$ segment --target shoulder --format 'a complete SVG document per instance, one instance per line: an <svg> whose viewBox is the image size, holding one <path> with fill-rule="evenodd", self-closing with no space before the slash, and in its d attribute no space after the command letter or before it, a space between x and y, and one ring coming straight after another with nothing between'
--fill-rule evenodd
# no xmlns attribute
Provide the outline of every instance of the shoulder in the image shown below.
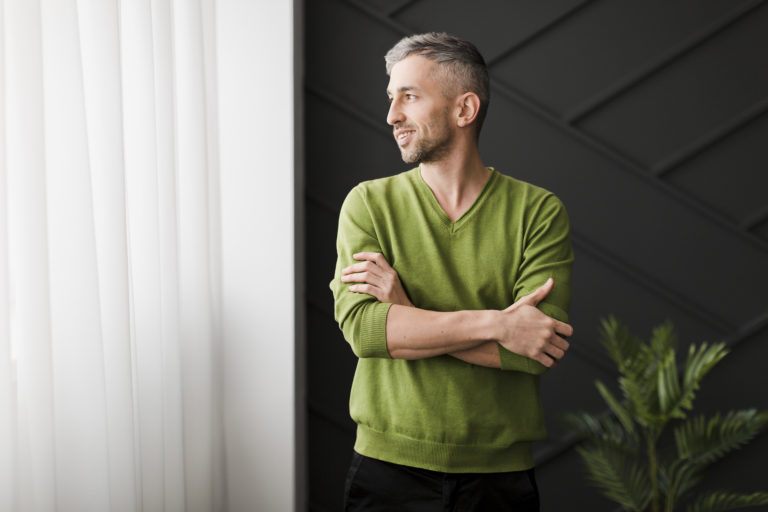
<svg viewBox="0 0 768 512"><path fill-rule="evenodd" d="M391 198L401 196L414 189L418 168L416 168L390 176L361 182L350 190L344 202L345 207L349 207L348 203L364 205L369 208L373 205L378 204L386 204Z"/></svg>
<svg viewBox="0 0 768 512"><path fill-rule="evenodd" d="M549 211L561 211L565 212L565 207L561 200L551 191L539 186L529 183L499 172L497 172L499 179L498 188L502 191L502 196L522 206L528 211L537 212L543 209Z"/></svg>
<svg viewBox="0 0 768 512"><path fill-rule="evenodd" d="M394 190L412 187L418 168L414 168L394 175L376 179L364 181L355 186L352 191L360 194L364 196L379 195Z"/></svg>

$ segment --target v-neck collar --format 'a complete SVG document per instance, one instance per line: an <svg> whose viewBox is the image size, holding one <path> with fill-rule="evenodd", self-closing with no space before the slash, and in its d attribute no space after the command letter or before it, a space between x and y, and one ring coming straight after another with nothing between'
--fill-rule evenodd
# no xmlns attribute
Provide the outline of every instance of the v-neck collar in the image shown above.
<svg viewBox="0 0 768 512"><path fill-rule="evenodd" d="M421 166L414 169L420 193L424 196L443 225L447 227L451 233L456 231L481 207L494 184L497 178L497 173L493 167L487 168L491 173L483 188L470 207L457 219L453 222L440 205L432 190L424 180L421 174Z"/></svg>

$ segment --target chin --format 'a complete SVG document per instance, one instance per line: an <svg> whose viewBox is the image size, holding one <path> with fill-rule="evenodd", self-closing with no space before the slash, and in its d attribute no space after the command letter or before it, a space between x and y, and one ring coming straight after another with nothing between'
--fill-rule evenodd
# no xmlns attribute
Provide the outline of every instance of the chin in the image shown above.
<svg viewBox="0 0 768 512"><path fill-rule="evenodd" d="M401 157L404 162L409 164L420 163L421 163L421 160L420 156L422 155L418 155L411 153L401 151Z"/></svg>

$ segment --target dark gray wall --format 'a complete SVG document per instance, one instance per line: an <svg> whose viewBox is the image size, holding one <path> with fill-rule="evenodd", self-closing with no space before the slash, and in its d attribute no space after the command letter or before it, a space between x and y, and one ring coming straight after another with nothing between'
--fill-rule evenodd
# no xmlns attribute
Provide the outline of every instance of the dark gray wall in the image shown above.
<svg viewBox="0 0 768 512"><path fill-rule="evenodd" d="M538 446L536 456L544 511L614 509L584 482L580 461L558 419L565 411L602 409L592 381L614 377L596 338L600 318L613 313L643 337L667 318L675 321L682 343L728 340L734 352L705 380L697 406L703 411L768 405L768 152L768 8L763 1L738 0L460 1L452 0L310 0L305 2L306 290L309 503L312 511L338 510L355 430L347 411L349 389L356 361L333 319L329 282L334 268L337 213L347 191L358 182L406 170L385 121L387 106L383 55L402 35L431 30L448 31L475 42L489 63L492 80L491 110L480 142L484 161L501 171L552 190L564 201L571 217L576 257L572 322L576 330L567 359L542 379L551 440ZM708 484L747 490L768 487L768 434L763 434L746 450L730 456L713 469Z"/></svg>

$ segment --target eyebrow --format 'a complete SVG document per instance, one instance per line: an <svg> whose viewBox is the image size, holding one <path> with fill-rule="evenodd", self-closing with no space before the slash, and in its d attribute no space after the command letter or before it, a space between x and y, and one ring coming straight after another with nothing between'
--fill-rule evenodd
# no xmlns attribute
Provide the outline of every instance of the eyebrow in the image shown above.
<svg viewBox="0 0 768 512"><path fill-rule="evenodd" d="M397 89L397 92L403 93L402 92L414 91L418 91L419 89L418 87L414 86L410 86L406 85L408 86L402 86ZM392 94L388 88L386 92L388 96L392 95Z"/></svg>

